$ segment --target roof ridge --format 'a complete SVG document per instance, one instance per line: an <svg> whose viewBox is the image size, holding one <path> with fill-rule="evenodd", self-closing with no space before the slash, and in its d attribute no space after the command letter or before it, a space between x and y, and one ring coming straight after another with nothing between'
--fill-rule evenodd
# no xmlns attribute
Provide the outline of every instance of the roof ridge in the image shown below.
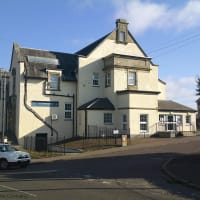
<svg viewBox="0 0 200 200"><path fill-rule="evenodd" d="M39 51L53 53L64 54L69 55L71 55L78 56L73 53L68 53L59 51L49 50L39 49L35 48L23 47L18 47L21 49L28 50Z"/></svg>
<svg viewBox="0 0 200 200"><path fill-rule="evenodd" d="M104 39L106 39L113 31L109 33L100 38L89 44L83 48L73 54L79 55L86 56L88 56L102 41L103 43Z"/></svg>

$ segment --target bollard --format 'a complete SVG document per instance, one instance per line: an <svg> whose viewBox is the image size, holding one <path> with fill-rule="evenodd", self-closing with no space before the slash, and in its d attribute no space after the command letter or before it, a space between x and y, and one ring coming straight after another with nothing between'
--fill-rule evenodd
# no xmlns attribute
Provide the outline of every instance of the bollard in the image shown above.
<svg viewBox="0 0 200 200"><path fill-rule="evenodd" d="M122 147L126 147L127 145L127 135L122 135Z"/></svg>

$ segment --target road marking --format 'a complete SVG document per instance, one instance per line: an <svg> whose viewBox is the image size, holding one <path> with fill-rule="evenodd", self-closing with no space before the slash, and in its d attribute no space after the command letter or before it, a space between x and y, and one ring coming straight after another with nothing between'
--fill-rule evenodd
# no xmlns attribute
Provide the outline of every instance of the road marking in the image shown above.
<svg viewBox="0 0 200 200"><path fill-rule="evenodd" d="M13 191L17 192L22 193L29 196L34 197L35 197L36 199L37 195L27 192L21 190L11 187L3 185L0 185L0 187Z"/></svg>
<svg viewBox="0 0 200 200"><path fill-rule="evenodd" d="M18 178L10 178L2 179L2 177L0 181L3 182L10 182L17 181L15 182L24 181L44 181L59 180L57 181L70 180L75 181L80 180L84 180L82 181L86 180L90 180L88 179L83 177L84 178L75 177L59 178L49 178L46 177L42 178L25 178L27 179L20 178L22 179ZM90 179L93 180L99 180L95 178L94 179Z"/></svg>
<svg viewBox="0 0 200 200"><path fill-rule="evenodd" d="M93 178L93 176L89 174L84 174L83 177L87 179L89 179Z"/></svg>
<svg viewBox="0 0 200 200"><path fill-rule="evenodd" d="M33 174L48 173L55 173L58 171L56 170L39 170L41 171L36 171L22 172L10 172L2 174L4 175L14 175L29 174Z"/></svg>

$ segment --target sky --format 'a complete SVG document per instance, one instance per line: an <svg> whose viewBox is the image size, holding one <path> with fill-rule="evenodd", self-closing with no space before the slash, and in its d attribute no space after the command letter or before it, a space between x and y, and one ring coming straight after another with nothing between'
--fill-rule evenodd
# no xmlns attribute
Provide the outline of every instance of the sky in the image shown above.
<svg viewBox="0 0 200 200"><path fill-rule="evenodd" d="M159 78L167 83L166 87L167 91L167 98L196 109L196 101L198 97L196 95L196 79L200 74L200 64L199 60L200 54L200 0L0 0L0 67L9 70L12 52L13 43L15 42L23 47L47 50L70 53L73 53L79 50L115 29L115 21L119 18L123 18L127 20L129 24L129 30L148 56L152 58L153 63L159 65Z"/></svg>

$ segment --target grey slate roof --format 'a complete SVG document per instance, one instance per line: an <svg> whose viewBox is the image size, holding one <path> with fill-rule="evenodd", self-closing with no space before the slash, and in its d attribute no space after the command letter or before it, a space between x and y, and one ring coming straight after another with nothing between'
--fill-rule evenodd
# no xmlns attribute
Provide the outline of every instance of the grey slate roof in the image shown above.
<svg viewBox="0 0 200 200"><path fill-rule="evenodd" d="M193 109L184 105L180 104L170 100L159 100L158 103L158 110L161 111L171 111L186 112L195 112L197 111Z"/></svg>
<svg viewBox="0 0 200 200"><path fill-rule="evenodd" d="M109 36L107 35L111 35L109 34L111 33L107 34L101 38L90 44L84 48L76 52L75 54L84 56L88 56L102 41L107 37Z"/></svg>
<svg viewBox="0 0 200 200"><path fill-rule="evenodd" d="M51 51L40 50L36 49L24 48L19 47L17 44L14 44L14 47L17 53L19 61L21 61L25 63L26 70L26 76L29 78L47 78L47 75L46 70L51 69L58 69L62 70L62 80L67 81L76 81L76 72L78 65L78 57L77 55L64 53ZM27 56L33 56L49 58L55 58L59 60L59 65L55 65L51 64L28 62Z"/></svg>
<svg viewBox="0 0 200 200"><path fill-rule="evenodd" d="M84 104L77 109L82 110L115 110L115 108L113 104L108 100L110 99L104 98L96 98Z"/></svg>

